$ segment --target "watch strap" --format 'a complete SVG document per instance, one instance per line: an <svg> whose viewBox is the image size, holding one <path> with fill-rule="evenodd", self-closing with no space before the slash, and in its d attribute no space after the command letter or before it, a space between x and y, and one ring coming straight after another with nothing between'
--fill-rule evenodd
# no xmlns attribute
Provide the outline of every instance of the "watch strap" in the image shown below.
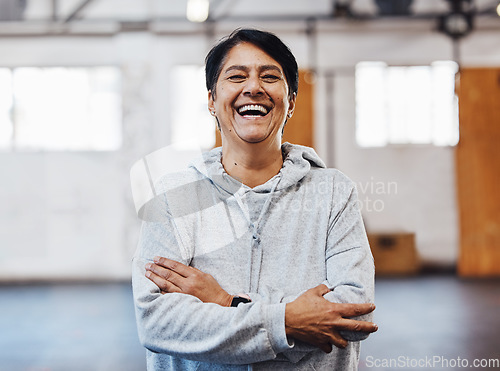
<svg viewBox="0 0 500 371"><path fill-rule="evenodd" d="M239 296L234 296L231 303L231 307L237 307L240 303L244 303L244 304L252 302L251 301L251 300L247 298Z"/></svg>

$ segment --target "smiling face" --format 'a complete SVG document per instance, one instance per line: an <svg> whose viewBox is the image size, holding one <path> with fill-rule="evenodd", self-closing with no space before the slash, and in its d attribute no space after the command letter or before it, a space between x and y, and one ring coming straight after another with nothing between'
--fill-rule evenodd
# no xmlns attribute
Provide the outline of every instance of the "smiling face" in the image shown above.
<svg viewBox="0 0 500 371"><path fill-rule="evenodd" d="M243 42L229 50L217 81L215 95L209 90L209 111L214 111L221 127L223 142L223 146L245 143L277 142L281 143L281 130L287 118L292 115L295 104L295 93L290 99L288 85L282 68L279 63L262 50L251 43Z"/></svg>

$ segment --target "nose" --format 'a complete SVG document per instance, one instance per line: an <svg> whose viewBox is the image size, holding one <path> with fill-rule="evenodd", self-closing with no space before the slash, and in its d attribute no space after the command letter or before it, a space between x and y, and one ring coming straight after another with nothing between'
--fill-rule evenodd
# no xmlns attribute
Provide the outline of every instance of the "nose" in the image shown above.
<svg viewBox="0 0 500 371"><path fill-rule="evenodd" d="M258 76L252 76L248 78L244 87L243 94L247 96L256 96L263 95L264 91L260 80Z"/></svg>

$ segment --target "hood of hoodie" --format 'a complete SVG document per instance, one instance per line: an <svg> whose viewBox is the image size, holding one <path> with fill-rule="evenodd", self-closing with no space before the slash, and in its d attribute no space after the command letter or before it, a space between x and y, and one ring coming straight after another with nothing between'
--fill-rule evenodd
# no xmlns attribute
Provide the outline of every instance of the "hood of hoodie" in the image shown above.
<svg viewBox="0 0 500 371"><path fill-rule="evenodd" d="M284 161L280 172L265 183L253 188L248 187L229 175L224 169L221 162L222 149L219 147L205 153L188 166L197 173L194 177L185 172L178 173L177 176L166 175L155 185L154 196L138 210L139 217L146 221L154 221L158 222L197 213L213 206L222 200L235 196L241 208L245 209L241 201L241 196L250 191L259 194L265 194L269 196L260 214L265 213L274 192L280 192L296 184L313 168L325 168L325 165L312 148L288 143L283 143L282 148Z"/></svg>
<svg viewBox="0 0 500 371"><path fill-rule="evenodd" d="M280 191L294 185L306 176L307 173L313 168L323 168L327 167L312 148L304 146L292 144L286 142L281 145L284 160L283 165L279 173L264 184L251 188L241 183L241 182L227 174L221 163L222 150L221 146L208 152L204 153L202 157L192 163L191 167L195 169L200 173L211 180L211 182L229 194L233 194L242 188L258 193L270 193L273 189ZM277 186L275 183L277 176L279 178Z"/></svg>

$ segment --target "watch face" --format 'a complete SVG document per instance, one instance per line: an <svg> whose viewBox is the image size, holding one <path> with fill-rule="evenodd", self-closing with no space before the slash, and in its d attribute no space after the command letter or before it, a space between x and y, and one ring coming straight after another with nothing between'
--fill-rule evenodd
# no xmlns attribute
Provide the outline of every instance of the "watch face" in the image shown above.
<svg viewBox="0 0 500 371"><path fill-rule="evenodd" d="M241 303L248 303L252 301L249 299L237 296L235 296L232 301L231 304L232 307L236 307Z"/></svg>

